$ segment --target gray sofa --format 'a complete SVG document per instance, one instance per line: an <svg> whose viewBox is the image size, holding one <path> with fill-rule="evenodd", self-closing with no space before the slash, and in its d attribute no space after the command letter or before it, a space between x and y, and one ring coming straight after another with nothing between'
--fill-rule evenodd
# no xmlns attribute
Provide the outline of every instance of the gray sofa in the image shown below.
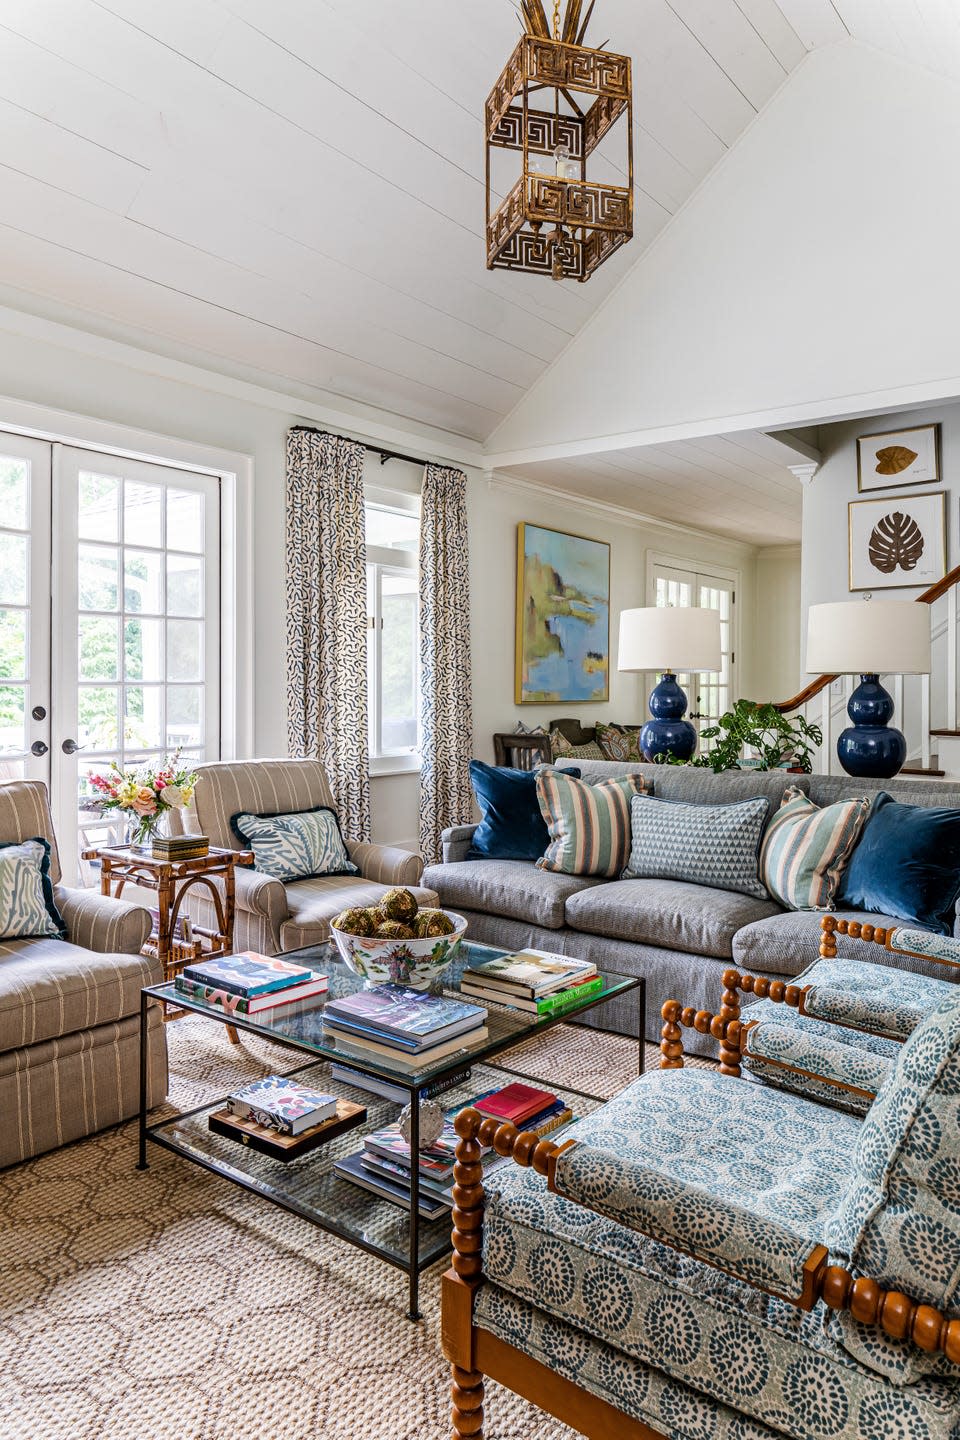
<svg viewBox="0 0 960 1440"><path fill-rule="evenodd" d="M646 1038L659 1040L661 1005L670 998L715 1011L720 1003L722 971L730 965L772 978L795 976L817 956L821 916L813 912L787 912L774 902L691 884L661 880L600 880L540 871L530 861L467 860L475 825L460 825L444 832L443 863L426 869L421 883L438 893L441 904L465 914L471 939L512 949L532 946L588 959L605 971L647 979ZM797 785L820 805L885 789L896 799L913 805L960 807L960 783L915 780L859 781L846 777L747 771L713 774L709 770L580 760L573 762L586 780L639 772L652 777L658 797L699 803L727 803L765 794L775 810L787 785ZM596 1009L587 1019L606 1029L632 1034L635 1010L629 996ZM877 961L877 948L848 938L841 953ZM689 1046L710 1053L711 1041L691 1032ZM870 918L877 925L903 923L880 915ZM908 962L913 968L943 975L923 962ZM854 911L837 911L839 917L854 918Z"/></svg>

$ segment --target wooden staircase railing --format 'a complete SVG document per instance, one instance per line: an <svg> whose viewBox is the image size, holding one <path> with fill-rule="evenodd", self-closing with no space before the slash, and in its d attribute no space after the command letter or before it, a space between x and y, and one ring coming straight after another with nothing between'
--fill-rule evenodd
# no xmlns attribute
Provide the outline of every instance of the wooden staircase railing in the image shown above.
<svg viewBox="0 0 960 1440"><path fill-rule="evenodd" d="M839 678L837 674L822 674L811 682L793 698L779 702L773 702L775 709L783 714L800 708ZM960 583L960 564L951 570L941 579L929 587L920 595L916 597L916 602L931 605L938 599Z"/></svg>

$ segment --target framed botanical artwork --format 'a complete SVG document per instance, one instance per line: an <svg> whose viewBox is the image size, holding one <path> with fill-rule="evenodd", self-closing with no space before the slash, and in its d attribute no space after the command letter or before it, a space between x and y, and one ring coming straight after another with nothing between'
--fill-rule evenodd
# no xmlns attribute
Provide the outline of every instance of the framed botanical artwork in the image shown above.
<svg viewBox="0 0 960 1440"><path fill-rule="evenodd" d="M608 701L609 697L609 643L610 549L609 544L529 523L519 523L517 542L516 634L515 701L519 704Z"/></svg>
<svg viewBox="0 0 960 1440"><path fill-rule="evenodd" d="M886 496L878 499L849 502L849 590L857 591L930 586L946 574L946 505L944 492L912 496Z"/></svg>
<svg viewBox="0 0 960 1440"><path fill-rule="evenodd" d="M930 424L895 431L858 437L857 443L858 491L863 492L900 488L905 485L940 484L940 424Z"/></svg>

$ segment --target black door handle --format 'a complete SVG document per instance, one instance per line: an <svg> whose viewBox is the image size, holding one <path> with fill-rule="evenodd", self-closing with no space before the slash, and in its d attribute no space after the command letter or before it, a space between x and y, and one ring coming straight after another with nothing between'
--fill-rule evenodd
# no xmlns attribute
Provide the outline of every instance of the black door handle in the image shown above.
<svg viewBox="0 0 960 1440"><path fill-rule="evenodd" d="M31 744L31 753L37 757L41 757L47 753L48 747L46 743L41 740L37 740Z"/></svg>

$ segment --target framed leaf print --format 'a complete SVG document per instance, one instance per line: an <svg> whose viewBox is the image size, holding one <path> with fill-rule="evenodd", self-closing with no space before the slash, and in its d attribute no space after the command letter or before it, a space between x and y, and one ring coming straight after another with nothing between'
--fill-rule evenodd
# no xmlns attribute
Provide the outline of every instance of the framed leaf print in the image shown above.
<svg viewBox="0 0 960 1440"><path fill-rule="evenodd" d="M940 484L940 424L930 424L896 431L859 437L857 442L858 490L862 492L901 488L906 485Z"/></svg>
<svg viewBox="0 0 960 1440"><path fill-rule="evenodd" d="M849 590L858 591L930 586L946 574L945 495L941 493L911 496L891 496L849 503Z"/></svg>

